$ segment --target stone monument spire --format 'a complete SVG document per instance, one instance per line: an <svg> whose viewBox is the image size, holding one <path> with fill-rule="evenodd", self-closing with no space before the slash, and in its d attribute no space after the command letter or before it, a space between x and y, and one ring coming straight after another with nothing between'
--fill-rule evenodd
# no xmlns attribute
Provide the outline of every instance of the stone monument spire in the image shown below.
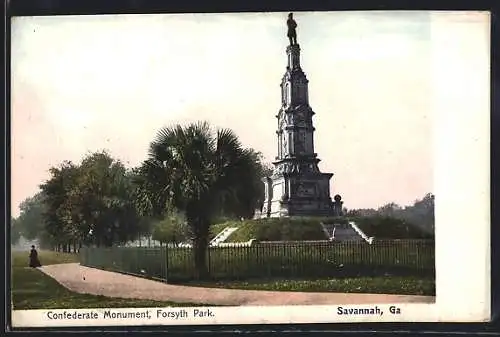
<svg viewBox="0 0 500 337"><path fill-rule="evenodd" d="M297 70L300 69L301 71L300 60L300 45L296 44L295 45L291 45L287 46L286 51L288 59L288 62L287 69Z"/></svg>
<svg viewBox="0 0 500 337"><path fill-rule="evenodd" d="M301 159L303 163L307 162L313 164L312 168L302 165L297 166L298 169L309 170L316 170L316 165L319 160L315 159L313 136L314 130L312 118L314 114L313 109L309 106L308 89L308 81L300 65L300 45L289 45L286 49L288 63L280 84L281 90L281 107L276 117L278 120L278 153L277 160L292 159Z"/></svg>
<svg viewBox="0 0 500 337"><path fill-rule="evenodd" d="M277 135L277 153L273 175L263 179L265 186L266 195L261 216L274 217L302 215L307 216L322 216L334 214L334 209L330 194L330 180L334 174L330 173L321 173L318 166L319 160L314 150L314 129L312 116L315 114L309 104L308 89L308 80L300 65L300 45L291 41L296 40L295 30L290 34L290 23L288 34L291 42L286 48L287 66L281 81L281 106L276 117L278 122Z"/></svg>

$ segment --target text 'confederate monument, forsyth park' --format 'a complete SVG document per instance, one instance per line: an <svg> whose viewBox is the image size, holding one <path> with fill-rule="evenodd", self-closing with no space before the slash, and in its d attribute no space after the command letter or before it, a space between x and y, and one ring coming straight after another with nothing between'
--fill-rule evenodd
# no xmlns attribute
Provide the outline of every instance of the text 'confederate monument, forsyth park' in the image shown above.
<svg viewBox="0 0 500 337"><path fill-rule="evenodd" d="M291 13L287 22L290 44L286 47L287 61L287 68L281 82L281 107L277 115L278 125L277 135L278 151L272 176L263 178L265 186L265 199L260 217L309 216L318 216L341 215L342 209L341 197L337 194L333 203L330 196L330 183L333 173L321 173L318 166L319 160L314 150L314 129L312 118L315 113L309 105L308 92L308 81L300 65L300 47L297 41L296 24Z"/></svg>

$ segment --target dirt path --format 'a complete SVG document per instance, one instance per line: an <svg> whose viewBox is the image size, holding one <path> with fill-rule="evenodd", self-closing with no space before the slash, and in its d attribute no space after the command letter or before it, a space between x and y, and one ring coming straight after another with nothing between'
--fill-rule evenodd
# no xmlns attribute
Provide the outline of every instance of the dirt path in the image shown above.
<svg viewBox="0 0 500 337"><path fill-rule="evenodd" d="M299 292L280 292L210 288L170 285L146 279L82 266L77 263L49 265L40 268L44 273L50 276L67 288L75 292L124 298L143 299L164 301L198 303L220 305L314 305L339 304L400 303L434 303L435 297L425 296L365 294L323 293Z"/></svg>

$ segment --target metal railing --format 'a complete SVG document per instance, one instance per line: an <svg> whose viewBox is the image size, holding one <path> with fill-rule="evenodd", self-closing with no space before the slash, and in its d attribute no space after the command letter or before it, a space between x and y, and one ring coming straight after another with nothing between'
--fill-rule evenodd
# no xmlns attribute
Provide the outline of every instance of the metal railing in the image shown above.
<svg viewBox="0 0 500 337"><path fill-rule="evenodd" d="M368 244L363 241L343 241L337 242L319 241L309 242L305 241L291 242L258 242L246 246L208 247L206 257L206 265L211 279L220 280L227 279L238 280L258 278L291 278L336 277L352 275L363 276L386 274L433 274L435 269L434 255L435 249L434 240L384 240ZM194 263L193 248L189 247L123 247L101 248L82 248L80 253L82 265L160 279L170 283L195 279L196 273Z"/></svg>

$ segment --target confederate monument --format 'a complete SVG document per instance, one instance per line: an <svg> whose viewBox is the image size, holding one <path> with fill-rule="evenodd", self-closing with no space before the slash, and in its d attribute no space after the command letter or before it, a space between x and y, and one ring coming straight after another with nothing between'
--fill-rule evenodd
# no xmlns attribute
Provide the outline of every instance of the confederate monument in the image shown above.
<svg viewBox="0 0 500 337"><path fill-rule="evenodd" d="M320 160L314 150L313 134L315 130L312 119L314 112L309 105L308 94L308 81L300 65L300 47L297 42L296 23L291 12L286 23L288 28L287 35L291 44L286 48L287 60L287 68L281 82L281 107L277 116L278 124L277 137L278 151L272 176L263 178L265 186L265 199L260 217L309 216L317 216L340 215L342 208L341 196L336 195L333 203L330 196L330 180L334 174L320 172L318 165Z"/></svg>

